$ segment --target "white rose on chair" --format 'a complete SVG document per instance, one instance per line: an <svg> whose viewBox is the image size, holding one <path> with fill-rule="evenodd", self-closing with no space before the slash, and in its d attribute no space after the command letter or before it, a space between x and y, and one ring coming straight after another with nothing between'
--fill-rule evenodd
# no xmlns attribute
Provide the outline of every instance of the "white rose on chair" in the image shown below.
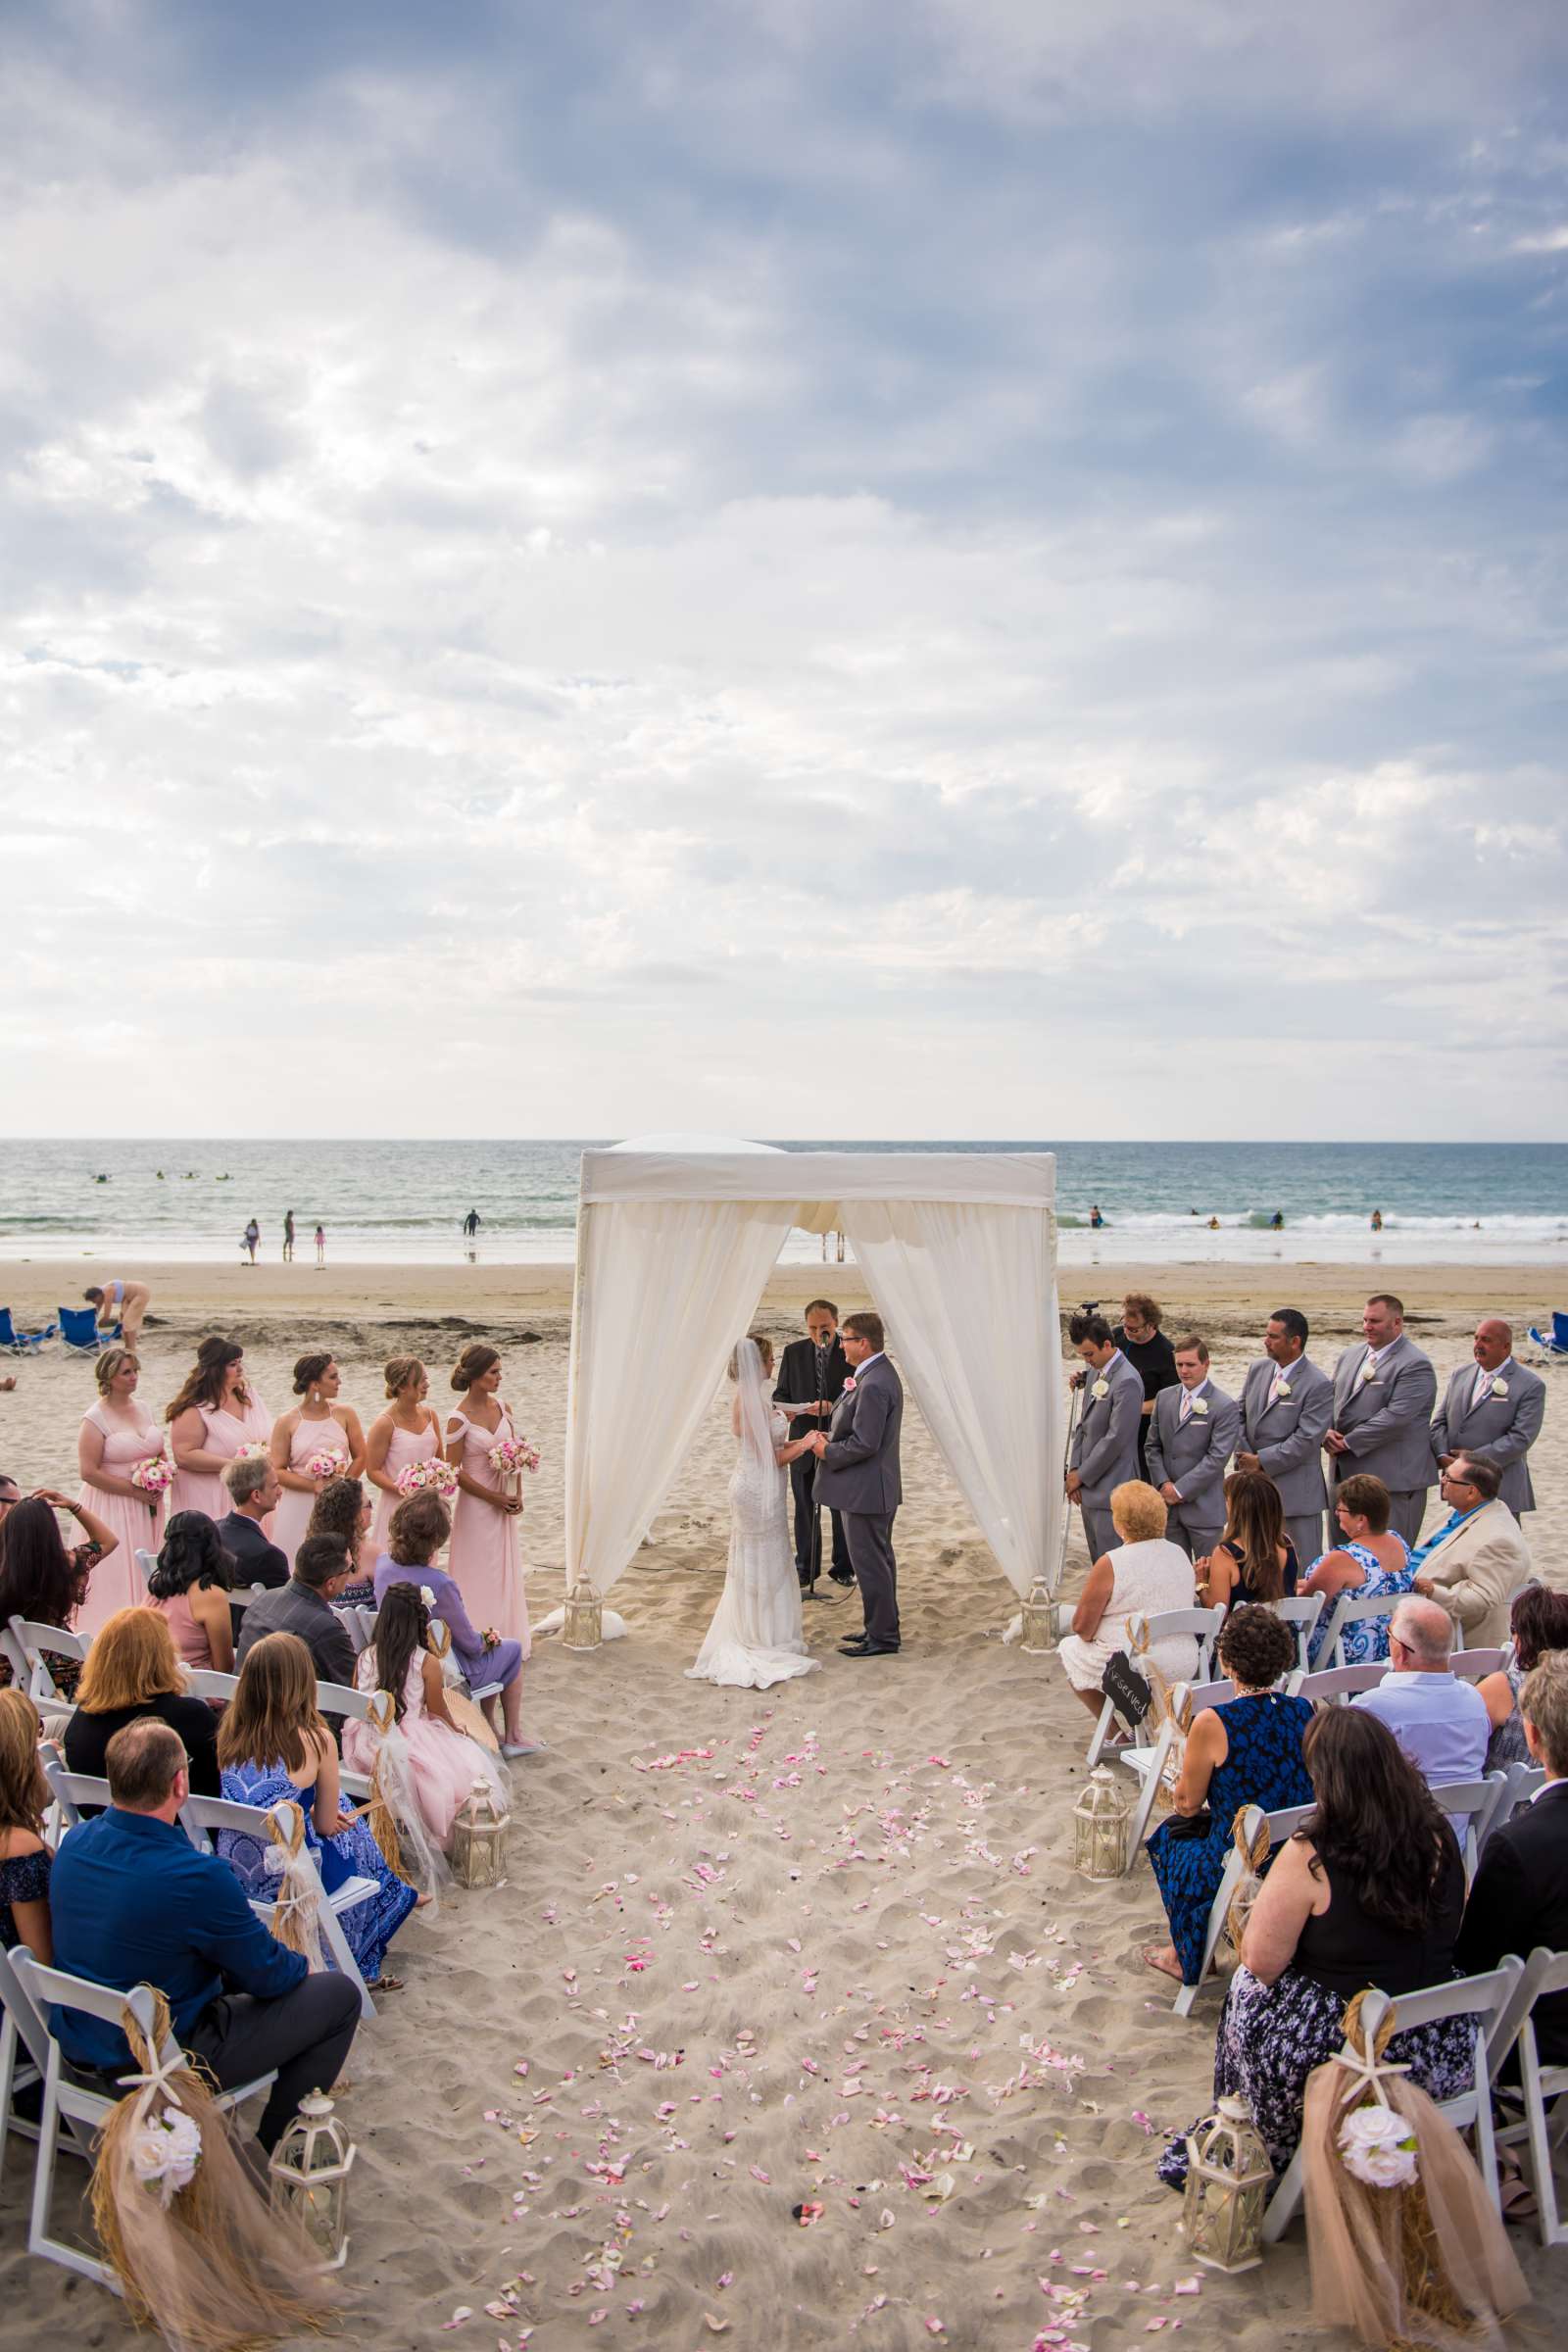
<svg viewBox="0 0 1568 2352"><path fill-rule="evenodd" d="M1193 1416L1200 1418L1207 1417L1209 1409L1206 1399L1200 1397L1196 1397L1192 1400L1191 1409Z"/></svg>
<svg viewBox="0 0 1568 2352"><path fill-rule="evenodd" d="M1348 2172L1368 2185L1393 2188L1413 2183L1417 2178L1416 2141L1409 2123L1381 2102L1359 2106L1344 2119L1337 2137Z"/></svg>
<svg viewBox="0 0 1568 2352"><path fill-rule="evenodd" d="M129 2151L131 2169L136 2180L157 2194L160 2204L167 2210L173 2196L193 2180L201 2157L201 2132L195 2120L177 2108L169 2108L158 2118L145 2120L132 2134Z"/></svg>
<svg viewBox="0 0 1568 2352"><path fill-rule="evenodd" d="M1092 1397L1096 1399L1103 1399L1109 1393L1109 1383L1105 1378L1102 1377L1095 1381L1090 1393Z"/></svg>

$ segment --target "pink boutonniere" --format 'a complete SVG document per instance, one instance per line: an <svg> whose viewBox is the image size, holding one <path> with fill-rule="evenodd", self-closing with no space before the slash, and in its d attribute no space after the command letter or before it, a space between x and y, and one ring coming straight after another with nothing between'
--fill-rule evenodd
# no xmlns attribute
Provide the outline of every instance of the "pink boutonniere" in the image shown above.
<svg viewBox="0 0 1568 2352"><path fill-rule="evenodd" d="M857 1385L855 1378L852 1376L846 1379L841 1395L848 1396L854 1393Z"/></svg>

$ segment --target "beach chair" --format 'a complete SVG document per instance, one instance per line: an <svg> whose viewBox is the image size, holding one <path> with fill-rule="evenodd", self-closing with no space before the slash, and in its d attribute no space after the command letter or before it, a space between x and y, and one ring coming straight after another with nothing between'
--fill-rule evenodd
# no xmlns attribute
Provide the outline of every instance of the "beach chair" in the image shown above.
<svg viewBox="0 0 1568 2352"><path fill-rule="evenodd" d="M0 1309L0 1348L17 1354L26 1354L39 1350L46 1341L56 1336L56 1326L52 1325L35 1332L19 1331L15 1328L12 1309L8 1306Z"/></svg>
<svg viewBox="0 0 1568 2352"><path fill-rule="evenodd" d="M1492 2090L1502 2062L1516 2034L1512 2028L1513 1998L1523 1974L1522 1962L1509 1956L1493 1972L1447 1983L1394 1999L1376 1988L1363 1996L1362 2025L1375 2034L1392 2008L1397 2033L1466 2015L1474 2019L1473 2080L1468 2089L1440 2104L1440 2112L1458 2131L1474 2131L1476 2163L1493 2203L1499 2205ZM1262 2233L1265 2245L1277 2242L1302 2203L1302 2157L1298 2147L1265 2211Z"/></svg>
<svg viewBox="0 0 1568 2352"><path fill-rule="evenodd" d="M1533 1325L1529 1329L1529 1337L1547 1360L1560 1360L1568 1356L1568 1310L1551 1310L1551 1334L1545 1335Z"/></svg>
<svg viewBox="0 0 1568 2352"><path fill-rule="evenodd" d="M1534 2023L1535 2007L1544 1996L1568 1993L1568 1956L1537 1946L1524 1966L1509 2006L1507 2047L1519 2046L1519 2083L1501 2084L1498 2097L1510 2107L1523 2106L1522 2121L1505 2123L1496 2132L1499 2145L1516 2146L1523 2142L1528 2149L1541 2241L1546 2247L1568 2243L1568 2225L1560 2219L1553 2163L1568 2133L1568 2064L1542 2064Z"/></svg>
<svg viewBox="0 0 1568 2352"><path fill-rule="evenodd" d="M100 1330L96 1320L96 1310L90 1306L77 1310L63 1305L58 1309L60 1338L68 1349L77 1353L94 1354L121 1338L121 1328L118 1324L111 1330Z"/></svg>
<svg viewBox="0 0 1568 2352"><path fill-rule="evenodd" d="M61 2148L92 2162L92 2141L119 2100L104 2087L89 2088L64 2056L50 2015L56 2005L90 2015L118 2027L123 2010L129 2006L150 2042L154 2017L154 1992L144 1984L125 1993L41 1964L31 1953L19 1948L10 1955L6 2000L9 2017L13 1998L30 2010L27 2037L29 2052L35 2045L34 2028L44 2048L43 2088L27 2244L30 2252L121 2293L120 2283L107 2262L49 2233L55 2167ZM275 2069L228 2091L214 2091L215 2104L227 2111L269 2087L276 2081ZM165 2065L176 2062L179 2047L172 2034L158 2054Z"/></svg>
<svg viewBox="0 0 1568 2352"><path fill-rule="evenodd" d="M237 1832L257 1838L265 1847L269 1841L268 1819L275 1814L292 1837L291 1817L302 1809L286 1797L269 1808L192 1794L180 1809L180 1820L192 1844L202 1851L215 1852L214 1835L220 1831ZM379 1892L376 1881L356 1874L329 1894L321 1884L319 1869L308 1847L303 1849L317 1878L318 1889L318 1919L322 1941L338 1970L359 1986L362 2017L373 2018L377 2012L341 1926L341 1915ZM257 1915L270 1923L275 1906L250 1893L250 1886L241 1879Z"/></svg>
<svg viewBox="0 0 1568 2352"><path fill-rule="evenodd" d="M8 1636L0 1635L0 1646L4 1647L22 1688L38 1703L48 1702L59 1708L70 1704L57 1689L42 1652L46 1648L54 1654L85 1661L90 1643L90 1637L14 1615L9 1619Z"/></svg>
<svg viewBox="0 0 1568 2352"><path fill-rule="evenodd" d="M1347 1662L1343 1648L1344 1634L1348 1625L1381 1618L1390 1619L1405 1594L1387 1594L1371 1598L1360 1597L1358 1588L1351 1588L1340 1596L1326 1624L1318 1651L1328 1667L1343 1667Z"/></svg>
<svg viewBox="0 0 1568 2352"><path fill-rule="evenodd" d="M1223 1606L1158 1612L1152 1614L1134 1613L1128 1620L1131 1663L1138 1668L1142 1644L1152 1648L1161 1641L1185 1635L1195 1637L1199 1645L1198 1676L1205 1681L1210 1677L1213 1646L1226 1615ZM1098 1763L1117 1713L1110 1698L1105 1698L1090 1743L1085 1762L1091 1770Z"/></svg>
<svg viewBox="0 0 1568 2352"><path fill-rule="evenodd" d="M1318 1594L1288 1596L1270 1604L1277 1617L1292 1627L1297 1641L1298 1666L1304 1674L1309 1668L1309 1645L1322 1612L1326 1596Z"/></svg>

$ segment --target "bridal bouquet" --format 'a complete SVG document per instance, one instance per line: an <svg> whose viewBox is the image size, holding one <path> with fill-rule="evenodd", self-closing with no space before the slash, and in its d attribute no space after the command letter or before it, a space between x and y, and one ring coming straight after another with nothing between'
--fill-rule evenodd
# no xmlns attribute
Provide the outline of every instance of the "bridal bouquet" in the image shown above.
<svg viewBox="0 0 1568 2352"><path fill-rule="evenodd" d="M313 1479L327 1481L343 1475L346 1468L345 1457L322 1448L309 1455L302 1466L303 1475Z"/></svg>
<svg viewBox="0 0 1568 2352"><path fill-rule="evenodd" d="M167 1492L173 1482L175 1475L174 1464L165 1455L161 1453L137 1462L130 1472L130 1482L148 1495L150 1506L156 1504L156 1499Z"/></svg>
<svg viewBox="0 0 1568 2352"><path fill-rule="evenodd" d="M257 1441L249 1441L239 1446L233 1458L237 1460L246 1460L267 1458L270 1452L270 1446L267 1442Z"/></svg>
<svg viewBox="0 0 1568 2352"><path fill-rule="evenodd" d="M409 1463L398 1473L395 1483L399 1494L406 1497L432 1491L446 1500L458 1491L458 1474L442 1456L438 1456Z"/></svg>
<svg viewBox="0 0 1568 2352"><path fill-rule="evenodd" d="M501 1441L489 1450L487 1458L492 1468L504 1476L515 1476L523 1471L537 1472L541 1458L538 1449L522 1437L514 1437Z"/></svg>

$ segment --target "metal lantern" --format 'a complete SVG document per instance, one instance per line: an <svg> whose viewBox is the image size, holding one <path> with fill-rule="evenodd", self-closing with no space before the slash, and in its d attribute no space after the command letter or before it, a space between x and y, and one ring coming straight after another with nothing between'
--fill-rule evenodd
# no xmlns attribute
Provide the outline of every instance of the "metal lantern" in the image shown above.
<svg viewBox="0 0 1568 2352"><path fill-rule="evenodd" d="M1056 1605L1044 1578L1036 1578L1022 1606L1021 1648L1026 1651L1043 1652L1054 1650L1056 1645Z"/></svg>
<svg viewBox="0 0 1568 2352"><path fill-rule="evenodd" d="M1261 2260L1261 2235L1264 2208L1274 2175L1268 2157L1254 2127L1247 2101L1230 2093L1220 2098L1215 2113L1187 2137L1188 2166L1182 2226L1192 2258L1206 2267L1232 2276L1257 2266Z"/></svg>
<svg viewBox="0 0 1568 2352"><path fill-rule="evenodd" d="M1079 1874L1094 1880L1108 1880L1124 1876L1127 1860L1127 1838L1130 1797L1115 1774L1102 1765L1092 1772L1074 1807L1075 1866Z"/></svg>
<svg viewBox="0 0 1568 2352"><path fill-rule="evenodd" d="M602 1645L602 1596L587 1579L583 1578L570 1588L565 1604L563 1632L563 1646L576 1650L586 1650Z"/></svg>
<svg viewBox="0 0 1568 2352"><path fill-rule="evenodd" d="M451 1860L454 1876L465 1887L479 1888L497 1886L504 1877L504 1846L511 1814L499 1811L490 1783L481 1777L472 1782L469 1796L458 1812L454 1825Z"/></svg>
<svg viewBox="0 0 1568 2352"><path fill-rule="evenodd" d="M334 2102L318 2089L302 2100L297 2114L275 2148L269 2165L272 2201L297 2216L318 2251L323 2269L340 2269L347 2257L347 2180L358 2151L334 2116Z"/></svg>

